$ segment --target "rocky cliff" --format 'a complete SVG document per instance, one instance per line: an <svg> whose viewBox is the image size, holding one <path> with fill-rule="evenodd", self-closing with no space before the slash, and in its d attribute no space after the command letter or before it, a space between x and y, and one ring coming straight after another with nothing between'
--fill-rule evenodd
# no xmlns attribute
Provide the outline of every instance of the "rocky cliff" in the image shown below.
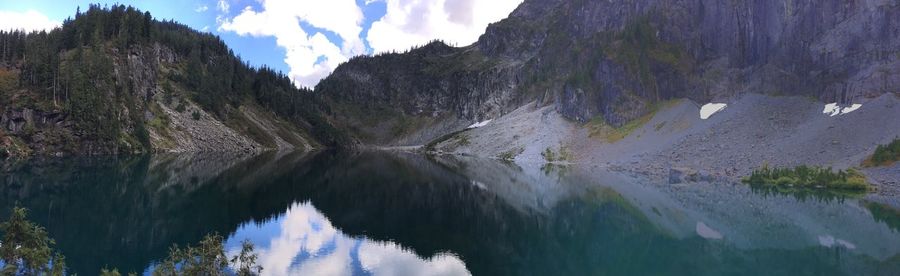
<svg viewBox="0 0 900 276"><path fill-rule="evenodd" d="M650 1L525 0L506 20L490 25L476 44L458 48L435 42L406 53L393 53L354 59L340 66L315 89L335 107L333 114L364 143L402 145L423 144L438 137L464 128L471 123L501 116L529 102L550 105L565 118L582 123L598 119L613 126L621 126L654 110L659 102L673 98L689 98L698 102L730 98L746 93L808 96L824 101L846 103L900 91L900 2L891 0L757 1L670 0ZM379 117L378 123L368 122L373 116Z"/></svg>
<svg viewBox="0 0 900 276"><path fill-rule="evenodd" d="M135 47L123 55L110 48L112 73L105 76L112 87L96 86L94 93L109 100L99 102L108 106L93 106L86 116L97 116L102 119L99 125L86 124L73 113L79 112L68 105L46 102L28 88L11 91L14 96L11 105L0 108L0 155L9 156L128 153L143 152L178 152L233 151L252 152L275 149L297 149L308 150L319 145L304 130L256 104L246 103L227 116L218 116L206 110L189 97L194 92L167 77L174 72L184 73L179 67L179 58L168 48L158 44L151 47ZM123 94L122 87L131 88Z"/></svg>
<svg viewBox="0 0 900 276"><path fill-rule="evenodd" d="M294 149L310 150L323 144L337 145L340 134L320 114L318 103L309 90L296 88L287 76L265 68L252 68L236 57L221 40L212 35L198 32L178 23L154 21L150 15L122 5L106 8L93 4L87 12L78 14L50 33L0 32L0 95L0 157L39 155L99 154L150 152L256 151Z"/></svg>

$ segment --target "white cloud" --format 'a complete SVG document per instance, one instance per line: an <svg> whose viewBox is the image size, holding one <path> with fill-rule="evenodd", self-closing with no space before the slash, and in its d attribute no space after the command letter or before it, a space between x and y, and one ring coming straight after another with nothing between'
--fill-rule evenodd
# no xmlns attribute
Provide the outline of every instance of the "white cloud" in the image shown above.
<svg viewBox="0 0 900 276"><path fill-rule="evenodd" d="M363 14L355 0L332 0L328 1L310 0L260 0L262 7L258 10L248 7L232 18L218 17L219 31L231 31L243 36L275 37L277 45L286 50L285 62L290 68L289 76L299 85L312 87L329 74L341 63L353 56L369 53L361 37ZM426 44L429 40L440 39L454 45L467 45L476 41L488 24L505 18L523 0L494 0L488 1L466 0L366 0L365 5L378 1L387 3L386 14L380 18L369 18L374 21L365 39L375 53L406 49ZM339 37L339 41L330 40L317 29L322 29ZM301 28L301 23L313 26L317 30ZM225 1L219 1L220 10Z"/></svg>
<svg viewBox="0 0 900 276"><path fill-rule="evenodd" d="M387 14L382 18L374 23L368 33L367 40L372 48L376 53L394 50L400 51L426 44L429 40L440 39L452 44L467 45L475 42L489 24L506 18L523 0L497 0L487 1L465 0L379 0L387 3Z"/></svg>
<svg viewBox="0 0 900 276"><path fill-rule="evenodd" d="M256 11L250 7L245 8L238 16L221 22L220 30L232 31L240 35L263 36L272 36L276 38L276 43L287 51L285 61L290 68L289 76L299 85L313 86L337 67L341 63L356 55L365 54L365 47L360 37L363 13L353 0L335 0L327 1L305 0L294 1L286 0L264 0L262 4L262 11ZM341 46L327 38L325 34L318 32L310 34L300 27L301 22L336 34L342 41Z"/></svg>
<svg viewBox="0 0 900 276"><path fill-rule="evenodd" d="M206 5L202 5L195 8L195 12L199 12L198 13L204 12L208 10L208 6Z"/></svg>
<svg viewBox="0 0 900 276"><path fill-rule="evenodd" d="M225 0L219 0L217 4L217 8L220 9L218 10L224 13L228 13L230 9L230 4Z"/></svg>
<svg viewBox="0 0 900 276"><path fill-rule="evenodd" d="M414 253L391 242L378 242L363 238L350 237L336 229L327 218L307 202L292 205L281 218L273 222L279 225L279 233L268 238L268 243L257 243L258 262L263 268L261 275L352 275L353 255L358 256L361 268L374 275L471 275L464 262L454 255L443 253L429 259L422 259ZM255 231L253 225L237 230L236 236ZM235 256L240 250L241 246L237 245L227 250L229 256ZM298 262L298 256L308 256Z"/></svg>
<svg viewBox="0 0 900 276"><path fill-rule="evenodd" d="M30 10L23 13L7 11L0 11L0 30L23 30L27 32L34 31L39 31L43 30L48 31L60 26L60 22L51 20L45 15L34 10Z"/></svg>

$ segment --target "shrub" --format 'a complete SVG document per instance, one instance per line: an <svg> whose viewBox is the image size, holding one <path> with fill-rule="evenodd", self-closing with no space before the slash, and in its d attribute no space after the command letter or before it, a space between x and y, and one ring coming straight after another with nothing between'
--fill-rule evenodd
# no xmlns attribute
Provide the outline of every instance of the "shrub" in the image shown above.
<svg viewBox="0 0 900 276"><path fill-rule="evenodd" d="M471 144L470 137L466 134L460 134L458 138L458 145L463 146L467 146Z"/></svg>
<svg viewBox="0 0 900 276"><path fill-rule="evenodd" d="M552 149L548 147L541 154L547 162L552 162L556 161L556 155Z"/></svg>
<svg viewBox="0 0 900 276"><path fill-rule="evenodd" d="M502 160L513 160L524 151L524 148L519 147L517 148L511 149L507 151L501 152L497 157Z"/></svg>
<svg viewBox="0 0 900 276"><path fill-rule="evenodd" d="M877 146L875 151L871 157L863 163L866 166L886 166L891 165L896 161L900 160L900 139L895 139L887 145L881 145Z"/></svg>
<svg viewBox="0 0 900 276"><path fill-rule="evenodd" d="M182 249L177 246L172 247L168 256L161 264L157 266L153 272L153 275L223 275L228 266L228 260L224 251L223 238L217 234L208 235L195 247L187 247Z"/></svg>
<svg viewBox="0 0 900 276"><path fill-rule="evenodd" d="M255 247L248 241L242 242L242 249L240 253L229 261L225 254L223 237L217 234L211 234L206 236L194 247L189 246L185 248L179 248L177 245L172 247L168 256L163 262L156 266L152 274L155 275L229 275L229 263L237 267L236 274L241 276L258 275L263 268L256 264L257 254L253 252Z"/></svg>
<svg viewBox="0 0 900 276"><path fill-rule="evenodd" d="M561 145L556 153L555 151L548 147L541 154L547 162L556 162L571 161L573 158L572 153L567 146Z"/></svg>
<svg viewBox="0 0 900 276"><path fill-rule="evenodd" d="M0 229L4 233L0 250L0 256L5 264L2 270L2 275L64 275L65 265L65 259L58 253L54 253L51 246L55 244L54 240L49 238L44 228L27 220L27 209L19 207L14 207L8 220L0 224Z"/></svg>
<svg viewBox="0 0 900 276"><path fill-rule="evenodd" d="M784 187L800 189L824 189L845 191L864 192L871 189L870 185L862 174L852 168L845 171L840 170L833 172L831 168L800 166L793 168L770 168L765 164L761 169L755 170L749 176L744 178L742 182L759 187Z"/></svg>
<svg viewBox="0 0 900 276"><path fill-rule="evenodd" d="M262 267L256 264L258 256L254 251L254 245L248 240L242 241L242 249L238 255L232 258L231 262L237 269L237 275L242 276L258 275L262 272Z"/></svg>
<svg viewBox="0 0 900 276"><path fill-rule="evenodd" d="M193 111L192 114L192 119L195 120L199 120L201 118L201 114L197 111Z"/></svg>

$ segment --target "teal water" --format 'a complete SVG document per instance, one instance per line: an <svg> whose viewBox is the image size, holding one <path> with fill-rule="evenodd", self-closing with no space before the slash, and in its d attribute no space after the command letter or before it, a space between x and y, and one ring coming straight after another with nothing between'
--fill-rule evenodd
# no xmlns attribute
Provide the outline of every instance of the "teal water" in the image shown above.
<svg viewBox="0 0 900 276"><path fill-rule="evenodd" d="M871 210L872 203L856 200L805 200L794 197L754 193L745 187L729 184L655 185L639 178L592 168L536 167L479 159L380 153L325 153L266 154L254 156L224 154L52 159L0 164L0 202L4 219L15 202L30 209L30 219L46 227L74 274L95 275L103 266L147 274L172 244L194 244L208 233L217 232L227 237L226 251L237 252L243 239L255 243L264 274L273 275L820 275L900 275L900 234L895 211Z"/></svg>

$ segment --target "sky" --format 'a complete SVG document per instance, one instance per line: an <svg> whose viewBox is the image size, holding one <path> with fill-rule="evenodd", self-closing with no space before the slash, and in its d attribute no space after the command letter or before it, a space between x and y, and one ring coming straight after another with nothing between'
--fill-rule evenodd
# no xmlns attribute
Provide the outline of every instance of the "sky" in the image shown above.
<svg viewBox="0 0 900 276"><path fill-rule="evenodd" d="M93 1L81 0L64 1L56 0L0 0L0 29L47 30L59 26L64 19L74 16L77 8L86 9L90 2L108 6L117 3L133 6L144 11L149 11L157 19L172 19L198 30L218 35L242 58L255 66L267 66L288 74L298 86L312 87L342 63L355 56L407 50L438 38L454 46L465 46L475 42L489 24L505 18L523 0L144 0Z"/></svg>

